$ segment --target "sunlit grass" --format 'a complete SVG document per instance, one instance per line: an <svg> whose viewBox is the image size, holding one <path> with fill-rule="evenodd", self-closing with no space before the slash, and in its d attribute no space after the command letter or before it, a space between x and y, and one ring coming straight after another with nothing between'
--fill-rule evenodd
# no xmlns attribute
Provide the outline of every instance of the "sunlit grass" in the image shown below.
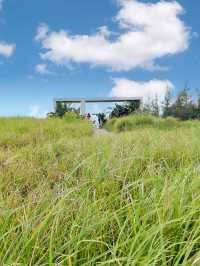
<svg viewBox="0 0 200 266"><path fill-rule="evenodd" d="M140 127L126 133L112 133L102 137L94 136L91 126L86 121L68 122L59 119L41 120L23 118L1 119L0 121L0 188L1 192L0 211L0 265L154 265L186 265L199 265L200 237L200 129L199 122L190 122L182 127L177 127L166 130L147 126Z"/></svg>

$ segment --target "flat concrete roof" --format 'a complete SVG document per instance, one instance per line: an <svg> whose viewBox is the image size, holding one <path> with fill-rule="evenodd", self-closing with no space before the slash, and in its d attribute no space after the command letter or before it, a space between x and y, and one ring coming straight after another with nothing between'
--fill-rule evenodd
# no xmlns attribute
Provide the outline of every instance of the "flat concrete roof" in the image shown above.
<svg viewBox="0 0 200 266"><path fill-rule="evenodd" d="M118 102L135 101L142 101L142 98L140 97L112 97L108 98L108 97L106 98L59 98L55 99L56 104L57 103L59 102L66 103L79 103L83 102L90 103L104 103L108 102L109 103L114 102Z"/></svg>

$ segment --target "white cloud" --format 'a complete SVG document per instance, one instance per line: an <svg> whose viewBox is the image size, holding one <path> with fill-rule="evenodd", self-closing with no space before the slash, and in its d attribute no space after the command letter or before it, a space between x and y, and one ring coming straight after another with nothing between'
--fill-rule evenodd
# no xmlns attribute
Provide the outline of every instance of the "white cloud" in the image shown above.
<svg viewBox="0 0 200 266"><path fill-rule="evenodd" d="M47 65L45 64L39 64L37 65L36 65L35 69L36 73L38 73L42 75L50 74L51 73L48 69Z"/></svg>
<svg viewBox="0 0 200 266"><path fill-rule="evenodd" d="M174 85L168 80L158 80L156 79L145 82L141 82L130 80L123 78L115 78L117 79L113 79L114 83L114 86L110 94L114 97L141 97L145 100L143 101L148 101L148 99L153 99L158 96L158 100L161 102L163 101L166 94L167 90L172 90L174 89Z"/></svg>
<svg viewBox="0 0 200 266"><path fill-rule="evenodd" d="M37 117L39 114L41 109L40 106L36 105L34 105L30 107L30 114L28 114L32 117Z"/></svg>
<svg viewBox="0 0 200 266"><path fill-rule="evenodd" d="M4 41L0 41L0 56L3 56L8 58L8 57L12 56L13 53L16 47L16 45L15 44L11 44L7 43ZM4 0L0 0L0 10L2 9Z"/></svg>
<svg viewBox="0 0 200 266"><path fill-rule="evenodd" d="M37 31L37 35L36 33L35 40L37 41L41 40L45 38L49 30L49 28L47 24L45 23L41 23L38 28Z"/></svg>
<svg viewBox="0 0 200 266"><path fill-rule="evenodd" d="M47 111L43 111L41 107L38 105L34 105L30 107L30 111L29 116L32 117L38 118L42 118L46 117L47 112L48 113Z"/></svg>
<svg viewBox="0 0 200 266"><path fill-rule="evenodd" d="M14 44L9 44L5 42L0 41L0 55L7 57L10 57L13 53L15 49L16 45Z"/></svg>
<svg viewBox="0 0 200 266"><path fill-rule="evenodd" d="M188 48L191 34L189 29L180 18L184 11L181 5L175 1L159 1L156 3L146 3L135 0L117 0L120 8L115 20L119 28L118 36L113 36L106 26L100 27L95 35L70 35L66 30L55 31L51 31L46 24L41 24L38 29L36 39L41 42L44 51L40 56L45 60L49 60L57 64L65 65L71 62L80 63L88 63L94 66L105 66L113 70L121 71L122 70L126 71L138 67L150 69L154 68L154 66L158 67L155 60L164 56L173 55L182 52Z"/></svg>

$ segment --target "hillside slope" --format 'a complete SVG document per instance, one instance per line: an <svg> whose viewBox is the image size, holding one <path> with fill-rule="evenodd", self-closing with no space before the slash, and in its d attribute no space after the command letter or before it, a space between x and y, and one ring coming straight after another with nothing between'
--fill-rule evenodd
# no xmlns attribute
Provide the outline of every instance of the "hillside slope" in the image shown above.
<svg viewBox="0 0 200 266"><path fill-rule="evenodd" d="M0 194L1 198L0 213L0 265L155 265L199 265L200 233L200 198L199 194L200 186L200 122L192 122L184 126L167 129L160 129L147 126L136 128L131 131L117 134L113 133L103 136L95 136L91 127L87 122L78 120L73 122L57 119L36 120L32 119L12 118L14 119L0 119Z"/></svg>

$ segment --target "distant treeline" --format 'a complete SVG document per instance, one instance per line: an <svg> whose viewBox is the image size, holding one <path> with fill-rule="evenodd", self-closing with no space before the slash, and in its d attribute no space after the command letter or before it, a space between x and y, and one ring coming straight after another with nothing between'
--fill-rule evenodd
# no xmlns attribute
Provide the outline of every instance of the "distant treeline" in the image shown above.
<svg viewBox="0 0 200 266"><path fill-rule="evenodd" d="M110 117L112 118L121 117L136 113L143 113L150 114L155 116L168 117L173 117L177 118L181 120L200 119L200 94L194 101L192 98L188 89L182 89L176 97L172 97L170 91L167 91L163 102L161 104L157 96L156 98L150 99L144 103L142 109L139 109L138 103L128 103L124 105L115 105L111 113Z"/></svg>
<svg viewBox="0 0 200 266"><path fill-rule="evenodd" d="M104 124L106 121L108 119L117 118L139 113L151 114L151 115L164 117L173 117L177 118L181 120L200 119L200 94L193 100L188 89L184 89L179 92L177 96L175 97L171 95L170 91L167 91L163 102L161 103L157 97L150 99L143 104L142 108L140 108L140 102L138 101L132 102L128 102L122 105L116 104L113 108L108 118L104 113L99 113L99 116L100 124ZM78 117L80 113L80 109L75 109L70 105L58 103L55 113L49 113L48 116L52 117L56 116L57 117L62 117L68 112L74 112Z"/></svg>
<svg viewBox="0 0 200 266"><path fill-rule="evenodd" d="M171 116L177 118L181 120L200 119L200 95L197 96L195 100L193 100L188 89L184 89L179 92L177 96L172 98L170 91L167 91L165 98L162 104L161 105L161 109L157 98L156 98L151 102L144 105L144 112L150 113L157 116L167 117Z"/></svg>

